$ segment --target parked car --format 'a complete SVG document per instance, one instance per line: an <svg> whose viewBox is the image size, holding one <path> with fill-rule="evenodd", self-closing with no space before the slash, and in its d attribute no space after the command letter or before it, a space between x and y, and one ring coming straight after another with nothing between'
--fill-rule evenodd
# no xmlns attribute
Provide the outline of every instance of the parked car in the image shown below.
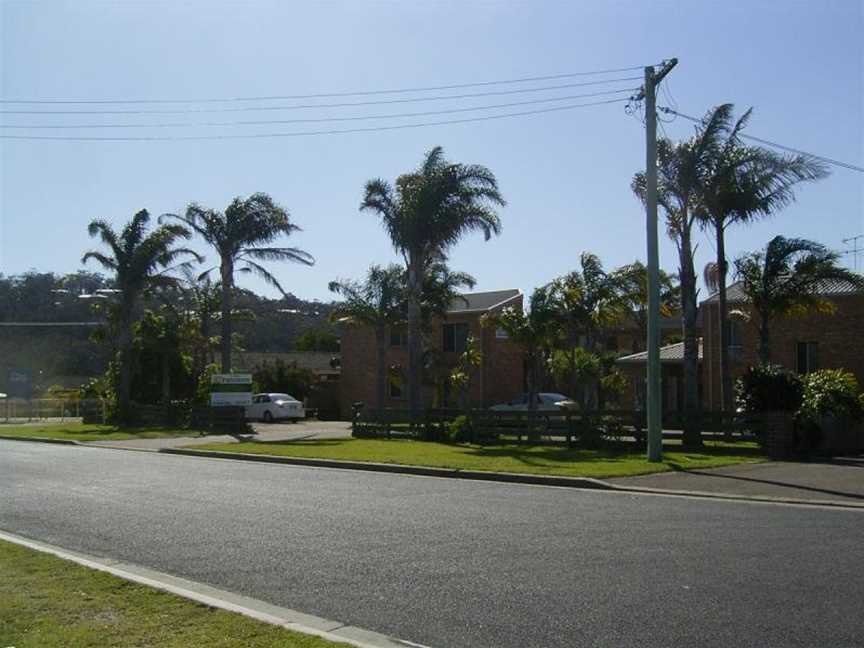
<svg viewBox="0 0 864 648"><path fill-rule="evenodd" d="M539 393L536 395L537 401L537 410L542 411L559 410L568 408L573 401L565 395L558 393ZM523 394L519 397L506 403L494 405L490 409L496 411L524 411L528 410L528 394Z"/></svg>
<svg viewBox="0 0 864 648"><path fill-rule="evenodd" d="M253 396L251 405L246 407L246 418L250 420L261 420L267 423L278 420L288 420L292 422L305 418L305 411L302 403L290 395L283 393L262 393Z"/></svg>

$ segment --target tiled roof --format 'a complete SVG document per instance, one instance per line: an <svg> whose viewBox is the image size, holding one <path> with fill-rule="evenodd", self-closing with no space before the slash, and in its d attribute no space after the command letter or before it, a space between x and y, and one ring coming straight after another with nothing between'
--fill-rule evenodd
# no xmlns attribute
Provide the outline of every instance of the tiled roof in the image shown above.
<svg viewBox="0 0 864 648"><path fill-rule="evenodd" d="M483 312L488 311L497 306L503 305L507 302L514 301L521 296L521 292L517 289L509 289L505 290L462 294L460 298L453 301L450 306L447 312L453 314L471 312Z"/></svg>
<svg viewBox="0 0 864 648"><path fill-rule="evenodd" d="M851 295L863 292L853 284L842 280L825 280L817 287L817 294L829 296L846 295ZM727 287L727 301L730 303L741 303L747 300L741 288L741 282L735 282ZM715 293L701 303L717 303L719 295Z"/></svg>
<svg viewBox="0 0 864 648"><path fill-rule="evenodd" d="M681 342L661 347L660 352L660 359L661 363L671 363L669 364L683 363L684 355L684 343ZM617 363L626 364L647 364L647 351L641 352L621 357L616 360ZM702 361L703 353L703 349L702 340L700 337L698 349L698 358Z"/></svg>

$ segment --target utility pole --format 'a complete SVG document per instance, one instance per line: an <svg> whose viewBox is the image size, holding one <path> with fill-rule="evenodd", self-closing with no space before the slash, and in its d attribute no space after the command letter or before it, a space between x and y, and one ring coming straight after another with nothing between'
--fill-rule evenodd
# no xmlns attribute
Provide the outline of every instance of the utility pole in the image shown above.
<svg viewBox="0 0 864 648"><path fill-rule="evenodd" d="M665 62L657 73L652 65L644 68L644 85L633 99L645 101L646 149L646 211L648 290L647 364L647 459L651 462L662 461L662 415L659 315L660 307L657 196L656 88L663 79L677 65L677 59L673 58Z"/></svg>

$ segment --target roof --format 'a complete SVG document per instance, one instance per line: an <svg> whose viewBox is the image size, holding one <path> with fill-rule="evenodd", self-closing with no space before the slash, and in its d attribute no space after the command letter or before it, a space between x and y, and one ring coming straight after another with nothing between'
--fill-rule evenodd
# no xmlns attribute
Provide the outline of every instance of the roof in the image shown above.
<svg viewBox="0 0 864 648"><path fill-rule="evenodd" d="M463 294L452 302L447 312L449 314L467 313L486 312L514 301L521 297L521 292L517 289L507 289L503 290Z"/></svg>
<svg viewBox="0 0 864 648"><path fill-rule="evenodd" d="M834 279L821 281L816 290L817 294L827 296L853 295L862 293L862 291L853 284L847 281ZM741 287L741 282L735 282L727 287L727 301L731 303L743 303L747 300ZM716 303L720 300L716 292L701 303Z"/></svg>
<svg viewBox="0 0 864 648"><path fill-rule="evenodd" d="M683 363L684 355L684 342L674 343L660 348L660 363L677 364ZM625 364L647 364L647 351L641 352L621 357L616 360L616 363ZM700 337L698 349L698 357L700 361L703 356L703 349L702 340Z"/></svg>

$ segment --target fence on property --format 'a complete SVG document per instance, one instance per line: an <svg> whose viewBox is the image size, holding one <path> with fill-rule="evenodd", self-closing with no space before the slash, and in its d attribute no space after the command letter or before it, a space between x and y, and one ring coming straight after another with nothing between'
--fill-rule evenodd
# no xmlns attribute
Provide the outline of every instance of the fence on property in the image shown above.
<svg viewBox="0 0 864 648"><path fill-rule="evenodd" d="M64 421L81 419L86 411L100 408L102 404L97 400L67 399L30 399L4 398L0 401L0 423L17 423L55 420Z"/></svg>
<svg viewBox="0 0 864 648"><path fill-rule="evenodd" d="M570 445L594 446L604 442L631 441L641 444L645 442L646 420L645 411L627 410L601 410L589 411L567 410L545 411L520 411L428 409L415 418L409 410L394 409L378 410L359 409L352 422L352 434L357 437L420 438L431 440L451 438L450 425L458 416L466 416L467 439L473 441L499 440L528 441L562 441ZM749 425L734 416L718 412L701 412L700 421L703 437L749 439L753 436ZM681 437L681 416L671 415L664 420L664 438Z"/></svg>

